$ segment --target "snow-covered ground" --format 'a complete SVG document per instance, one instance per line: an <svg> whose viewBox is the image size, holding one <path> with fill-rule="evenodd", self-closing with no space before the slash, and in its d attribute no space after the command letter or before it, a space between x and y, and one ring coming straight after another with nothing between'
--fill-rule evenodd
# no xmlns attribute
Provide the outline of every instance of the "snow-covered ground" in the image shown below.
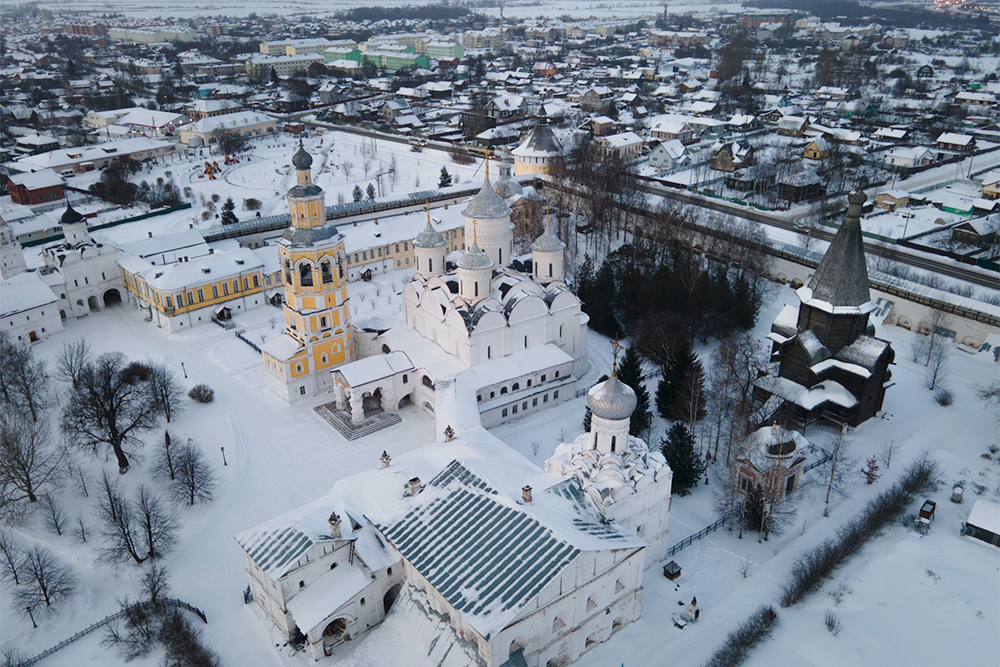
<svg viewBox="0 0 1000 667"><path fill-rule="evenodd" d="M997 378L997 367L955 350L948 377L956 404L941 408L923 385L923 369L909 361L910 331L880 326L898 352L884 418L873 420L850 435L853 457L868 456L890 438L896 445L890 470L871 488L857 474L849 499L835 498L829 518L822 518L823 495L816 486L807 491L794 528L766 543L720 531L675 556L684 573L675 585L653 568L646 574L643 618L586 655L579 665L701 664L729 631L759 604L774 601L794 556L825 538L895 477L907 462L926 449L941 461L946 483L932 498L938 501L938 517L926 538L898 526L868 546L807 602L783 613L777 636L754 656L752 664L932 664L943 661L988 665L998 654L1000 552L958 536L958 528L974 498L972 482L986 486L985 498L997 499L999 461L979 457L998 440L993 416L974 396L974 384ZM204 381L216 389L215 403L190 406L168 427L175 438L194 437L223 478L213 504L179 509L183 525L178 548L165 559L176 595L207 612L206 639L228 665L308 665L310 659L273 646L280 640L254 608L242 602L247 581L242 554L232 535L320 496L339 478L376 465L383 448L396 456L433 440L433 416L412 407L402 410L403 423L348 444L310 409L325 398L290 408L266 390L258 353L226 331L210 325L176 335L166 335L123 306L66 323L66 331L34 346L36 355L51 360L63 342L86 337L97 352L118 350L133 358L153 358L187 374L185 388ZM16 532L26 540L39 539L72 563L79 579L79 591L59 612L41 616L37 630L6 601L0 610L3 640L34 654L115 610L116 600L132 594L136 567L113 568L96 556L95 489L102 469L114 472L107 460L76 452L88 473L91 497L85 498L69 483L57 496L71 518L82 515L90 533L86 545L46 532L39 517ZM540 465L560 441L582 433L583 399L500 426L495 434ZM673 543L713 521L711 487L701 486L693 495L673 499L671 530ZM356 317L393 312L395 286L404 276L390 273L378 283L351 285ZM51 667L117 664L118 658L99 646L99 632L44 661ZM244 315L250 338L280 330L280 310L267 308ZM671 627L670 614L695 594L703 610L700 622L681 631ZM589 340L594 378L611 367L608 341L592 333ZM796 297L785 287L764 308L755 335L762 337L780 306ZM844 629L837 638L826 632L822 619L829 607L840 613ZM952 481L968 479L966 504L953 505L947 501ZM121 481L129 488L148 481L147 464L139 463ZM814 426L805 435L820 446L829 446L834 433ZM163 431L147 433L147 456ZM747 579L738 571L742 557L751 560ZM156 665L155 655L132 664ZM228 465L223 468L220 448L224 446ZM402 650L399 664L411 664ZM656 437L666 429L658 419ZM830 594L841 591L839 604ZM346 664L358 664L346 653Z"/></svg>

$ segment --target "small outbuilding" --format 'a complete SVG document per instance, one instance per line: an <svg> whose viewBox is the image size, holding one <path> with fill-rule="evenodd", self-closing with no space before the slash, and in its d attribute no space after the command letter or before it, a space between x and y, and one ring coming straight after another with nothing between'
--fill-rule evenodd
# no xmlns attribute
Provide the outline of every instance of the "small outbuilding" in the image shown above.
<svg viewBox="0 0 1000 667"><path fill-rule="evenodd" d="M1000 546L1000 504L977 499L974 504L967 520L962 526L961 533L965 535L982 541L994 546Z"/></svg>

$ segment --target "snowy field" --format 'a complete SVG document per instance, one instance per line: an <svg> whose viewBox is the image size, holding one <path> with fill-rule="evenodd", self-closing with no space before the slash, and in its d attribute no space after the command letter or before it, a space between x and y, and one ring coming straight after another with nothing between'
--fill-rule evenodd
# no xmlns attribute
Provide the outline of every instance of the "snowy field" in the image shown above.
<svg viewBox="0 0 1000 667"><path fill-rule="evenodd" d="M112 229L116 242L126 242L143 238L151 231L156 234L187 229L192 225L197 229L219 224L216 216L227 198L231 197L236 205L235 213L241 221L257 214L244 208L244 199L260 200L260 216L288 214L287 190L295 184L295 175L290 161L297 148L297 141L283 132L274 136L252 141L238 163L224 166L224 156L205 148L147 163L132 180L137 183L144 181L155 184L159 178L173 181L193 208ZM442 166L446 167L455 184L480 181L483 175L481 161L468 165L458 165L443 151L425 148L420 152L412 152L408 144L372 139L345 132L326 131L323 135L306 138L303 143L313 157L312 180L324 189L327 206L352 201L352 190L357 186L366 191L370 183L379 194L378 176L381 172L381 198L396 198L411 192L436 189ZM73 186L83 188L100 177L99 171L75 176ZM205 161L218 163L221 170L214 181L203 175ZM203 219L204 211L209 211L209 219Z"/></svg>
<svg viewBox="0 0 1000 667"><path fill-rule="evenodd" d="M825 538L893 480L906 463L927 449L941 461L946 483L932 498L938 502L938 516L927 538L898 526L871 544L810 599L792 610L783 610L777 637L758 651L750 664L991 664L1000 650L996 629L1000 623L1000 552L957 535L974 497L972 482L986 486L985 497L997 500L999 461L980 458L997 439L994 418L973 395L974 385L997 378L997 368L955 350L947 380L955 395L955 405L939 407L923 385L923 368L910 363L908 352L913 333L893 327L879 328L897 349L897 364L885 403L886 417L864 425L849 437L852 456L861 459L890 439L897 443L890 470L873 486L865 486L859 471L847 498L834 498L829 518L822 518L823 498L817 478L806 492L794 527L765 543L720 531L675 556L684 574L673 584L652 567L645 576L643 618L583 657L578 665L701 665L732 627L761 603L774 601L794 557ZM253 606L243 605L242 592L247 586L243 555L231 536L324 494L337 479L374 466L383 448L396 456L434 440L434 419L415 407L402 410L403 423L348 444L310 409L324 398L291 408L266 390L259 355L229 332L210 325L171 336L142 321L140 314L123 306L67 323L66 331L34 346L37 355L51 360L63 342L86 338L98 353L117 349L132 358L150 358L186 372L185 388L204 381L216 390L215 403L190 406L169 427L174 438L194 438L223 478L214 503L179 510L183 526L177 549L166 558L176 596L207 612L206 639L228 665L309 665L311 660L274 645L282 641ZM39 517L18 531L20 538L43 541L72 564L79 578L79 592L57 613L40 617L38 630L6 601L0 610L3 640L34 654L116 610L116 600L134 594L135 567L113 568L96 556L95 491L102 469L114 473L113 464L77 451L90 482L91 498L85 498L68 483L58 497L72 521L81 514L92 535L87 545L46 532ZM559 442L582 433L583 398L496 428L496 434L540 466ZM356 319L376 314L393 318L403 274L390 274L373 283L350 285ZM671 519L672 544L713 521L711 487L701 486L691 496L674 498ZM52 667L118 664L119 659L101 647L99 632L44 661ZM268 336L280 328L280 311L269 307L243 315L248 337ZM696 594L703 611L700 622L681 631L671 627L670 614ZM608 341L592 333L588 341L593 365L588 382L610 369ZM764 308L755 335L761 338L783 303L796 301L790 289L782 288ZM364 643L380 641L378 631L325 664L366 665ZM956 506L947 501L952 481L967 479L967 503ZM128 489L149 481L146 464L138 463L122 480ZM827 609L835 609L842 619L844 630L835 638L822 624ZM835 434L823 427L811 427L805 435L818 446L829 447ZM153 666L160 658L155 654L130 664ZM147 454L163 432L147 433ZM741 558L749 558L748 578L740 572ZM414 664L401 650L396 665ZM655 440L666 426L657 419ZM223 468L220 448L224 446L228 465Z"/></svg>

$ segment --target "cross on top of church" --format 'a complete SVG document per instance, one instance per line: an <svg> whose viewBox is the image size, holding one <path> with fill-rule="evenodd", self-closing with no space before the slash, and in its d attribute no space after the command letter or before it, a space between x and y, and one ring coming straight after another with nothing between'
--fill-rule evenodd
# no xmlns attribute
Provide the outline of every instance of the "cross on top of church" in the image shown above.
<svg viewBox="0 0 1000 667"><path fill-rule="evenodd" d="M613 357L613 366L611 375L615 378L617 371L617 362L620 346L617 335L615 339L612 343Z"/></svg>
<svg viewBox="0 0 1000 667"><path fill-rule="evenodd" d="M473 219L473 243L477 243L477 220Z"/></svg>

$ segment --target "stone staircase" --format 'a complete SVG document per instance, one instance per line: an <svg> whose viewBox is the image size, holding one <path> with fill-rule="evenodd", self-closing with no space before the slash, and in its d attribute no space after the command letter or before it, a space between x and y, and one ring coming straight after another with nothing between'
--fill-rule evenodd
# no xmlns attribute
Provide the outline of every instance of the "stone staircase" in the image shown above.
<svg viewBox="0 0 1000 667"><path fill-rule="evenodd" d="M353 424L350 410L341 410L337 408L335 401L315 407L315 411L347 440L352 441L402 422L398 413L381 411L368 413L363 421L359 424Z"/></svg>

